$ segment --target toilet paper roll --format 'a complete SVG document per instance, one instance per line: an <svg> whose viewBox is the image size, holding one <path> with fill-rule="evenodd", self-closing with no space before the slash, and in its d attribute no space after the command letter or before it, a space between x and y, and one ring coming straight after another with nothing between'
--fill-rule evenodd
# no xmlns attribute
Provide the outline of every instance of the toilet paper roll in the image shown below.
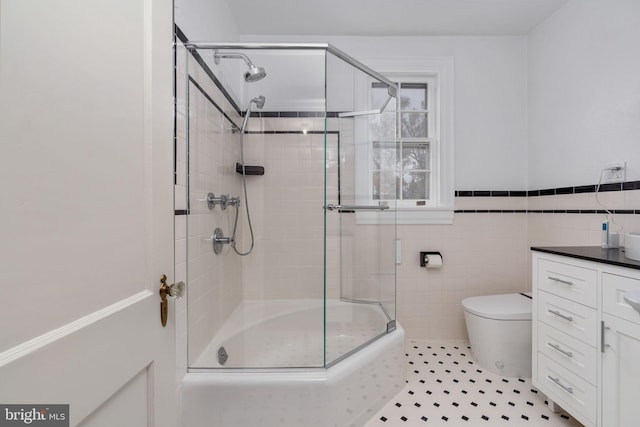
<svg viewBox="0 0 640 427"><path fill-rule="evenodd" d="M425 256L425 260L426 268L429 269L437 269L441 268L443 264L442 257L441 255L435 254L429 254Z"/></svg>

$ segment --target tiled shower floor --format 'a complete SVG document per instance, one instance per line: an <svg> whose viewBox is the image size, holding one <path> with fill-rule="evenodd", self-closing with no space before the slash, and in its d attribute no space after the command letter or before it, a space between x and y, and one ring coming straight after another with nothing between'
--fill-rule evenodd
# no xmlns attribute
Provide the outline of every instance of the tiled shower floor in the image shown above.
<svg viewBox="0 0 640 427"><path fill-rule="evenodd" d="M367 423L364 427L399 426L493 426L497 425L514 426L582 426L568 415L552 413L545 403L544 396L533 389L530 379L506 378L481 369L474 363L467 343L438 343L431 341L407 341L405 348L407 368L407 383L403 390L384 407Z"/></svg>

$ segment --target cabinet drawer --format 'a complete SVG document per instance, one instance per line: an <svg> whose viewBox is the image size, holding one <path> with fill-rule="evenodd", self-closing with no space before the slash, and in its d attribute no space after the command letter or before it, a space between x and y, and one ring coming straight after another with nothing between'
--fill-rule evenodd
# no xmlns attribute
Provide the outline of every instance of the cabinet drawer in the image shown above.
<svg viewBox="0 0 640 427"><path fill-rule="evenodd" d="M596 308L597 304L597 271L590 269L544 259L539 259L537 268L538 268L537 284L538 288L548 292L591 307Z"/></svg>
<svg viewBox="0 0 640 427"><path fill-rule="evenodd" d="M543 322L567 334L595 347L597 343L598 330L596 310L585 306L545 292L539 291L537 304L538 310L538 320Z"/></svg>
<svg viewBox="0 0 640 427"><path fill-rule="evenodd" d="M596 387L540 353L538 353L538 369L537 384L541 391L554 401L571 413L574 411L580 414L595 424L596 414L596 404L597 396Z"/></svg>
<svg viewBox="0 0 640 427"><path fill-rule="evenodd" d="M568 369L578 376L583 378L591 384L596 385L597 371L597 352L596 348L586 344L582 341L578 340L543 323L538 323L538 351L560 365Z"/></svg>
<svg viewBox="0 0 640 427"><path fill-rule="evenodd" d="M603 310L604 312L629 321L640 324L640 314L629 305L624 299L625 292L633 290L640 289L640 280L633 278L606 273L603 273L602 278L603 284L602 288L603 298Z"/></svg>

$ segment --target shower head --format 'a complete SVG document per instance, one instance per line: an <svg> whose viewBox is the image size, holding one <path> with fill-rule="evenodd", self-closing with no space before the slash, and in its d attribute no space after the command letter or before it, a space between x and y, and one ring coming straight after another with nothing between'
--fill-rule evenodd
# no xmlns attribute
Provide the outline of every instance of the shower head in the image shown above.
<svg viewBox="0 0 640 427"><path fill-rule="evenodd" d="M219 64L221 58L228 58L243 59L246 63L249 68L244 74L244 78L246 82L253 82L258 81L262 79L266 76L266 71L261 67L256 67L251 61L248 56L242 53L220 53L216 50L214 53L214 63Z"/></svg>
<svg viewBox="0 0 640 427"><path fill-rule="evenodd" d="M261 67L257 67L253 64L249 66L249 70L244 74L244 78L246 82L253 82L258 81L264 78L266 75L265 69Z"/></svg>

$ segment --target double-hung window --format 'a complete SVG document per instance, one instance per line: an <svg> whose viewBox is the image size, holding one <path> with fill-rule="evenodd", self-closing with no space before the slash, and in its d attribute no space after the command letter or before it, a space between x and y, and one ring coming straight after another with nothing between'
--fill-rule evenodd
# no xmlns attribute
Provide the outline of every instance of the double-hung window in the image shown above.
<svg viewBox="0 0 640 427"><path fill-rule="evenodd" d="M360 194L369 194L367 203L380 204L396 200L391 206L396 206L398 224L451 224L454 217L454 169L453 100L453 58L444 57L419 59L369 59L366 63L399 85L396 108L397 122L395 138L381 139L374 131L371 135L367 154L361 150L357 155L362 156L360 172L356 185ZM388 92L385 86L374 83L370 87L369 103L375 110L387 99ZM362 222L376 222L363 215Z"/></svg>
<svg viewBox="0 0 640 427"><path fill-rule="evenodd" d="M432 206L437 200L439 192L438 183L438 156L437 123L434 117L435 79L427 77L410 81L399 81L396 141L372 140L371 177L371 196L374 201L395 199L399 208L409 208L419 206ZM385 99L387 92L386 86L374 83L371 91L374 108Z"/></svg>

